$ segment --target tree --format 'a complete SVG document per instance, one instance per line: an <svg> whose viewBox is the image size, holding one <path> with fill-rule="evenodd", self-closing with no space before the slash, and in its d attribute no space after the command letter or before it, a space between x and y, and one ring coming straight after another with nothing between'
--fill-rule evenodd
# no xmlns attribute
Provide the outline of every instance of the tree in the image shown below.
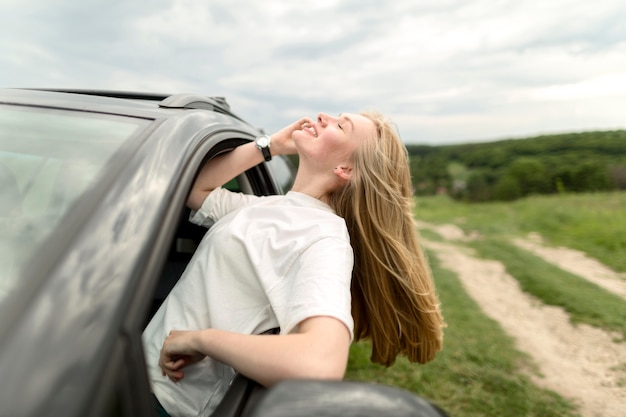
<svg viewBox="0 0 626 417"><path fill-rule="evenodd" d="M550 182L548 178L547 172L543 164L535 158L523 157L517 159L511 164L507 170L506 176L516 180L519 185L519 190L522 196L533 194L537 194L548 193L550 190Z"/></svg>
<svg viewBox="0 0 626 417"><path fill-rule="evenodd" d="M470 174L467 182L466 195L467 200L474 202L483 202L492 200L493 195L492 178L488 171L484 170L476 170Z"/></svg>
<svg viewBox="0 0 626 417"><path fill-rule="evenodd" d="M574 170L573 177L574 190L579 192L596 191L603 191L611 188L607 167L602 164L592 161L585 161Z"/></svg>
<svg viewBox="0 0 626 417"><path fill-rule="evenodd" d="M615 189L622 190L626 190L626 165L616 165L609 168L609 177L612 182Z"/></svg>
<svg viewBox="0 0 626 417"><path fill-rule="evenodd" d="M495 186L494 191L494 197L496 200L507 201L511 201L522 197L521 187L517 179L510 175L505 175L499 179Z"/></svg>

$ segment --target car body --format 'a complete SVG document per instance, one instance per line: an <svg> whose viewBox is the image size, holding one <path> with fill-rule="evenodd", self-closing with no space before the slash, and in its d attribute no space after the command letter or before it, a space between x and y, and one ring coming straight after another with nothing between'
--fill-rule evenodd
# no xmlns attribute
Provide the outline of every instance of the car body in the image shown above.
<svg viewBox="0 0 626 417"><path fill-rule="evenodd" d="M2 227L0 265L0 367L4 380L0 394L0 416L58 415L63 416L153 415L154 407L147 377L141 336L144 326L179 277L206 230L189 223L185 199L199 169L205 160L254 139L263 132L233 114L224 99L185 94L168 95L91 91L0 89L0 220ZM289 159L278 157L256 166L227 184L233 190L260 195L281 194L288 190L294 178ZM270 391L239 375L215 416L272 415L262 401ZM365 384L345 385L344 393L378 389ZM304 380L298 389L306 393L310 388Z"/></svg>

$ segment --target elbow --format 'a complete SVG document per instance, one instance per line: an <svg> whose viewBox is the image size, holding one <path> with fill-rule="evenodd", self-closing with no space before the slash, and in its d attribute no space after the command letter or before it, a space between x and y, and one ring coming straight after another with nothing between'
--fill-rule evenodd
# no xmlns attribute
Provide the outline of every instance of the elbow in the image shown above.
<svg viewBox="0 0 626 417"><path fill-rule="evenodd" d="M339 381L344 379L345 373L345 369L341 370L335 369L329 369L331 370L327 370L324 372L319 373L314 377L310 379L330 380L334 380Z"/></svg>
<svg viewBox="0 0 626 417"><path fill-rule="evenodd" d="M188 197L186 202L186 206L190 209L196 211L200 208L199 207L196 203L196 200L194 195L192 194L194 193L190 193Z"/></svg>
<svg viewBox="0 0 626 417"><path fill-rule="evenodd" d="M280 382L291 380L342 381L344 378L347 367L347 354L344 360L340 358L318 357L307 355L298 355L298 362L284 361L279 364L269 372L265 372L259 375L251 376L261 384L266 387L270 387Z"/></svg>
<svg viewBox="0 0 626 417"><path fill-rule="evenodd" d="M313 370L304 370L300 369L298 370L293 370L284 376L277 378L261 378L257 381L268 388L278 383L291 380L327 381L340 381L344 379L345 372L330 371L317 369Z"/></svg>
<svg viewBox="0 0 626 417"><path fill-rule="evenodd" d="M280 368L274 375L279 376L279 380L290 379L323 380L340 380L344 378L348 362L350 342L350 334L345 325L337 319L326 317L314 317L301 322L299 326L300 334L294 335L292 339L286 339L291 336L285 336L285 340L293 340L289 345L289 354L281 357L279 361Z"/></svg>
<svg viewBox="0 0 626 417"><path fill-rule="evenodd" d="M297 369L293 378L302 379L327 380L341 380L344 378L347 366L347 358L332 358L325 357L323 358L319 358L307 361L308 363L304 364Z"/></svg>
<svg viewBox="0 0 626 417"><path fill-rule="evenodd" d="M187 198L186 202L186 206L190 209L196 211L194 202L190 194Z"/></svg>
<svg viewBox="0 0 626 417"><path fill-rule="evenodd" d="M300 355L301 360L298 361L298 367L301 373L300 378L305 379L332 380L341 380L344 378L348 362L350 341L349 334L344 324L335 319L329 318L319 318L314 322L303 323L308 334L306 342L307 347L303 349L304 355Z"/></svg>
<svg viewBox="0 0 626 417"><path fill-rule="evenodd" d="M213 190L200 190L192 189L187 198L186 204L188 208L195 211L199 210L207 196Z"/></svg>

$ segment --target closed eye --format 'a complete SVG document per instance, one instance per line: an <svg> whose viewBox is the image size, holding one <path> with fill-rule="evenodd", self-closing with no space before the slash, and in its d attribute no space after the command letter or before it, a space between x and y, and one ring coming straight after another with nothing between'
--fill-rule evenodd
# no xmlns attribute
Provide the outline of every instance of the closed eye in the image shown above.
<svg viewBox="0 0 626 417"><path fill-rule="evenodd" d="M347 130L352 130L354 129L354 125L351 119L343 114L344 113L342 113L338 115L338 119L339 119L337 123L339 128L342 130L345 130L343 126L343 123L346 122L349 124L349 129Z"/></svg>

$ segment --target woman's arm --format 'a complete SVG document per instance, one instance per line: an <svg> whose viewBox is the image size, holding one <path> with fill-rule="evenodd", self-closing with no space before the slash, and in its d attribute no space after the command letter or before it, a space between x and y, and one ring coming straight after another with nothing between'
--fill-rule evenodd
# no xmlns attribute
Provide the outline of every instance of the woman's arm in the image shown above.
<svg viewBox="0 0 626 417"><path fill-rule="evenodd" d="M253 141L240 146L229 152L217 156L209 160L202 168L193 185L187 200L187 206L194 211L199 209L209 193L216 188L224 184L241 173L263 161L263 156Z"/></svg>
<svg viewBox="0 0 626 417"><path fill-rule="evenodd" d="M262 154L253 141L236 148L232 151L220 155L210 160L203 166L191 190L187 200L187 206L193 210L198 210L210 192L250 168L264 161ZM291 136L294 131L301 129L305 123L313 123L310 118L302 118L272 135L270 149L272 155L283 155L295 153L295 148Z"/></svg>
<svg viewBox="0 0 626 417"><path fill-rule="evenodd" d="M335 317L319 316L303 320L299 326L299 332L294 334L273 336L267 335L246 335L213 329L193 331L171 331L165 341L161 352L159 364L164 374L176 382L184 377L183 368L199 361L208 356L231 366L241 373L267 386L286 379L342 379L346 371L350 341L349 329Z"/></svg>

